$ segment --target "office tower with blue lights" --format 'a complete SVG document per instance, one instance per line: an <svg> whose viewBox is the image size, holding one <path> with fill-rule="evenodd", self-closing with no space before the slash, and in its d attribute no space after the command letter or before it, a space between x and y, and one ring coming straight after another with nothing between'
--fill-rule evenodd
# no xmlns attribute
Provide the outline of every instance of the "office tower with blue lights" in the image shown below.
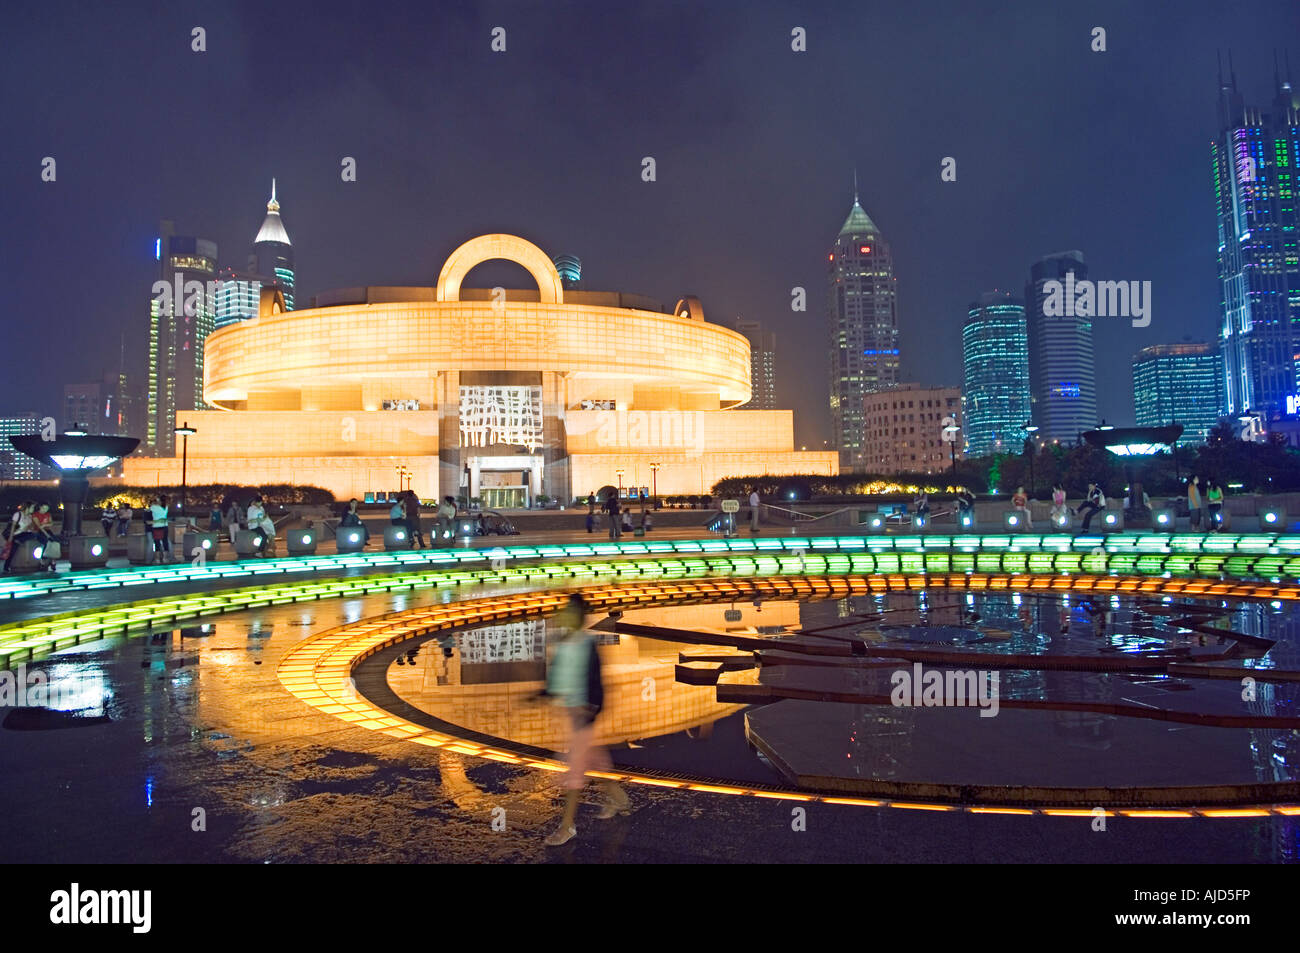
<svg viewBox="0 0 1300 953"><path fill-rule="evenodd" d="M1033 265L1025 290L1026 326L1031 408L1029 420L1038 427L1037 437L1041 442L1077 443L1082 433L1098 426L1092 317L1049 316L1044 313L1044 283L1055 280L1067 286L1073 274L1073 287L1087 278L1087 267L1082 252L1075 250L1045 256Z"/></svg>
<svg viewBox="0 0 1300 953"><path fill-rule="evenodd" d="M267 205L267 213L262 225L254 240L252 266L251 271L267 280L272 279L284 296L286 310L294 310L295 277L293 248L280 215L280 206L276 197L276 186L273 178L271 198Z"/></svg>
<svg viewBox="0 0 1300 953"><path fill-rule="evenodd" d="M161 295L151 290L149 329L149 346L144 435L145 452L155 456L171 456L175 448L174 430L177 411L203 409L203 364L204 342L214 328L215 317L208 282L215 288L218 249L216 242L192 236L176 235L172 221L162 221L155 251L158 264L157 279L169 289ZM192 282L198 283L193 292L186 288Z"/></svg>
<svg viewBox="0 0 1300 953"><path fill-rule="evenodd" d="M560 255L553 258L553 262L565 289L575 289L579 287L581 280L581 260L577 256L569 255Z"/></svg>
<svg viewBox="0 0 1300 953"><path fill-rule="evenodd" d="M1222 356L1214 344L1185 342L1150 346L1139 351L1132 360L1135 424L1141 427L1153 427L1176 423L1184 425L1181 443L1203 444L1219 419L1224 398L1224 382Z"/></svg>
<svg viewBox="0 0 1300 953"><path fill-rule="evenodd" d="M1004 452L1019 452L1026 436L1024 427L1031 417L1026 319L1024 301L1006 292L994 291L984 294L970 306L962 329L964 426L963 435L967 454L973 456Z"/></svg>
<svg viewBox="0 0 1300 953"><path fill-rule="evenodd" d="M866 464L864 455L865 397L899 383L899 338L896 301L897 289L890 247L860 204L855 188L854 203L828 255L830 347L829 377L832 431L842 470L862 470Z"/></svg>
<svg viewBox="0 0 1300 953"><path fill-rule="evenodd" d="M0 480L44 480L56 477L57 473L50 467L14 449L8 438L12 436L23 436L41 433L45 420L43 416L33 411L0 415Z"/></svg>
<svg viewBox="0 0 1300 953"><path fill-rule="evenodd" d="M1288 78L1285 82L1275 73L1276 96L1269 111L1245 105L1229 61L1229 81L1219 76L1219 133L1212 147L1218 238L1218 261L1221 297L1221 344L1225 381L1225 413L1232 415L1258 411L1266 420L1285 415L1287 398L1299 392L1297 362L1300 358L1300 263L1298 259L1297 170L1300 159L1300 103Z"/></svg>

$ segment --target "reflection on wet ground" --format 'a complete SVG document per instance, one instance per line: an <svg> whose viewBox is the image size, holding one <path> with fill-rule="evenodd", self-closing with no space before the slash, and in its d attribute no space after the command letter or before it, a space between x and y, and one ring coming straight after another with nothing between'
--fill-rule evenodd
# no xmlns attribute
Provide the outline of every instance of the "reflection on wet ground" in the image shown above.
<svg viewBox="0 0 1300 953"><path fill-rule="evenodd" d="M786 804L678 791L634 790L634 815L598 824L587 807L579 816L580 836L568 847L547 852L540 839L557 817L558 793L553 776L411 745L338 722L285 695L273 671L283 653L307 635L349 621L454 598L449 591L430 591L252 610L193 627L79 647L28 667L44 673L59 711L94 713L109 719L41 730L0 729L0 769L6 781L6 808L0 815L0 858L9 861L523 861L562 860L773 861L1293 860L1299 858L1297 819L1136 821L1114 818L1103 836L1084 820L907 813L809 805L807 831L794 833ZM618 684L606 731L618 764L775 783L782 777L746 744L745 715L800 704L832 712L840 703L780 701L758 709L717 701L715 687L677 682L674 669L688 643L606 633L607 676ZM625 614L630 623L752 634L779 645L795 631L837 624L915 648L959 643L929 640L936 625L1010 633L972 647L999 654L1009 645L1061 652L1060 607L1030 605L1029 626L1010 596L976 597L978 620L944 617L965 608L869 599L647 610ZM448 721L469 720L485 732L550 747L552 711L520 705L515 692L539 686L547 641L544 620L420 643L414 664L389 662L390 685L427 694ZM880 740L898 734L898 710L847 704L852 711L816 729L886 773L919 763L900 741L885 758ZM1069 654L1129 654L1166 623L1120 604L1102 634L1085 607L1070 607ZM1221 625L1279 641L1261 663L1296 668L1295 624L1265 606L1231 607ZM1227 729L1240 753L1260 776L1294 777L1295 732L1281 733L1289 748ZM1265 715L1296 714L1292 685L1261 685L1262 695L1246 710ZM1054 686L1042 676L1004 680L1004 693L1033 699ZM789 665L727 673L758 686ZM1041 749L1007 755L1028 765L1045 759ZM493 808L506 810L506 831L492 830ZM1054 743L1087 754L1064 733ZM1079 723L1119 722L1114 716L1090 716ZM1101 686L1118 677L1085 673ZM869 617L882 614L895 631Z"/></svg>

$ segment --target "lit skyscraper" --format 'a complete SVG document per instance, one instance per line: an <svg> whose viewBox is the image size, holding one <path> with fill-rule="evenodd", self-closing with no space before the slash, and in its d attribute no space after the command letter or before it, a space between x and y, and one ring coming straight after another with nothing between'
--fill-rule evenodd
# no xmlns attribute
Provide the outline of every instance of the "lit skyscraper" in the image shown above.
<svg viewBox="0 0 1300 953"><path fill-rule="evenodd" d="M577 256L569 255L562 255L553 257L553 262L562 281L564 289L578 288L581 281L581 261Z"/></svg>
<svg viewBox="0 0 1300 953"><path fill-rule="evenodd" d="M276 186L273 178L271 198L267 205L267 214L254 242L255 271L257 275L275 279L283 294L286 310L293 310L295 281L294 256L290 241L279 212L280 206L276 198Z"/></svg>
<svg viewBox="0 0 1300 953"><path fill-rule="evenodd" d="M241 273L228 265L219 269L215 305L215 315L214 328L219 329L257 316L259 312L260 293L264 280L263 276Z"/></svg>
<svg viewBox="0 0 1300 953"><path fill-rule="evenodd" d="M10 415L0 416L0 480L43 480L57 476L56 471L42 463L17 451L7 439L11 436L21 436L41 433L44 418L33 411Z"/></svg>
<svg viewBox="0 0 1300 953"><path fill-rule="evenodd" d="M1071 251L1046 256L1033 265L1025 292L1031 411L1029 419L1040 428L1036 437L1045 442L1075 443L1082 432L1092 429L1098 424L1092 320L1089 316L1045 316L1043 284L1048 281L1067 282L1067 275L1073 274L1073 284L1087 278L1087 268L1081 251Z"/></svg>
<svg viewBox="0 0 1300 953"><path fill-rule="evenodd" d="M896 284L890 247L859 203L855 188L854 204L829 253L830 395L832 430L842 469L861 469L865 464L863 451L864 397L899 382L899 339L896 306Z"/></svg>
<svg viewBox="0 0 1300 953"><path fill-rule="evenodd" d="M775 333L764 331L760 322L738 319L736 329L750 342L752 398L743 409L762 410L776 410Z"/></svg>
<svg viewBox="0 0 1300 953"><path fill-rule="evenodd" d="M168 287L162 295L155 289L150 304L149 345L144 442L149 453L156 456L171 456L175 448L174 431L177 410L202 409L204 341L214 328L214 310L207 282L215 282L218 252L216 243L196 237L175 235L172 221L162 221L156 253L159 264L157 280Z"/></svg>
<svg viewBox="0 0 1300 953"><path fill-rule="evenodd" d="M964 378L963 393L966 452L972 456L1001 452L1019 452L1026 434L1023 428L1031 416L1026 320L1024 302L1008 293L994 291L983 294L970 308L962 332Z"/></svg>
<svg viewBox="0 0 1300 953"><path fill-rule="evenodd" d="M1223 404L1224 386L1222 356L1213 345L1204 343L1181 343L1147 347L1134 356L1132 363L1135 423L1139 426L1159 426L1178 422L1184 426L1182 443L1204 443L1209 432L1218 421Z"/></svg>
<svg viewBox="0 0 1300 953"><path fill-rule="evenodd" d="M1235 415L1252 409L1270 420L1286 413L1286 398L1297 393L1297 359L1300 355L1300 263L1298 259L1297 170L1300 159L1300 103L1289 82L1275 78L1278 91L1271 112L1245 106L1229 62L1229 82L1225 83L1220 69L1219 134L1212 148L1218 230L1218 256L1221 293L1221 339L1226 387L1224 412Z"/></svg>

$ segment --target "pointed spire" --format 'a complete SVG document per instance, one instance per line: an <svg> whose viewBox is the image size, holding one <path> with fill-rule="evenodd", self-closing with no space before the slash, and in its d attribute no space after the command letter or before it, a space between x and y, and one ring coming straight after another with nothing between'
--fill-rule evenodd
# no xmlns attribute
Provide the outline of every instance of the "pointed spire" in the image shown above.
<svg viewBox="0 0 1300 953"><path fill-rule="evenodd" d="M257 244L263 242L275 242L287 245L291 244L279 213L280 206L277 199L276 181L273 177L271 198L267 205L267 215L253 243Z"/></svg>
<svg viewBox="0 0 1300 953"><path fill-rule="evenodd" d="M854 205L859 205L859 195L857 175L857 170L855 165L854 172Z"/></svg>
<svg viewBox="0 0 1300 953"><path fill-rule="evenodd" d="M276 181L273 176L271 198L267 206L268 212L278 212L279 208L280 207L276 197Z"/></svg>

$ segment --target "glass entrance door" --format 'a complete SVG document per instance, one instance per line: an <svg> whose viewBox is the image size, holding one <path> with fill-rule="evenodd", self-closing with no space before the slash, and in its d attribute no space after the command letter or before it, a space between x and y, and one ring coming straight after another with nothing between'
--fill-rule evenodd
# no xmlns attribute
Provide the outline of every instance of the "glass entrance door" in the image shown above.
<svg viewBox="0 0 1300 953"><path fill-rule="evenodd" d="M527 508L528 504L528 486L499 486L495 487L485 486L479 490L483 509Z"/></svg>

